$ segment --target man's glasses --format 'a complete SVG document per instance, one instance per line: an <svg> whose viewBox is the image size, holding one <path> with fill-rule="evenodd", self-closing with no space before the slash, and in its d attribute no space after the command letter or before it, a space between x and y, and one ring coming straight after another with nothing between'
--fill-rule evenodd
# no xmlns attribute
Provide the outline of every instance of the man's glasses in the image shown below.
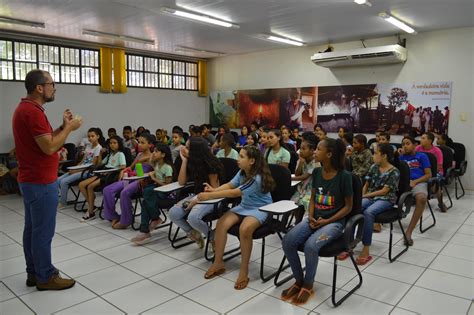
<svg viewBox="0 0 474 315"><path fill-rule="evenodd" d="M40 84L43 85L51 84L54 89L55 85L55 82L48 82L46 83Z"/></svg>

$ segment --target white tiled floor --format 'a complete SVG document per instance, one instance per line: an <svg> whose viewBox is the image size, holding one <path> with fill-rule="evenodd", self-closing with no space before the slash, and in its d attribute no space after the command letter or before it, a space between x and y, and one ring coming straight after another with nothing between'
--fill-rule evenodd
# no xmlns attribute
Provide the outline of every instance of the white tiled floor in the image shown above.
<svg viewBox="0 0 474 315"><path fill-rule="evenodd" d="M133 247L128 240L137 233L131 230L119 231L112 230L107 222L98 219L88 223L79 223L81 215L70 207L58 212L56 235L53 241L53 261L65 276L76 278L77 284L73 289L57 292L40 292L25 286L26 277L22 247L23 205L20 196L0 196L0 314L125 314L216 314L220 313L239 314L474 314L472 300L474 296L474 194L454 201L455 206L446 214L436 211L437 226L422 235L417 230L414 235L415 245L395 262L390 264L387 258L388 242L388 226L379 234L375 234L372 249L373 261L362 268L363 286L339 307L334 308L331 303L331 292L333 265L332 259L321 258L314 287L317 292L307 304L298 307L281 301L279 295L284 287L275 287L272 281L263 284L259 279L260 241L255 242L250 265L250 283L247 289L238 292L232 288L238 273L239 257L227 262L227 273L212 280L202 278L209 264L203 257L202 252L193 245L173 250L166 237L167 229L156 230L153 242L144 247ZM357 283L356 273L349 261L339 262L337 286L339 297ZM266 272L274 271L280 262L282 253L279 239L275 236L268 239L265 258ZM401 231L395 226L396 253L402 248ZM229 244L236 245L236 240L229 237ZM426 212L425 219L427 224L432 221Z"/></svg>

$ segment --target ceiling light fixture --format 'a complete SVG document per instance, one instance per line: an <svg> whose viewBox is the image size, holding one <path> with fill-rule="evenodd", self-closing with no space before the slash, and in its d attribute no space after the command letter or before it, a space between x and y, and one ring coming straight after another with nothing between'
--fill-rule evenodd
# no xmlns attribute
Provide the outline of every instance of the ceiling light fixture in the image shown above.
<svg viewBox="0 0 474 315"><path fill-rule="evenodd" d="M229 28L239 28L240 26L236 24L205 15L188 12L174 9L165 7L161 8L161 12L165 14L190 20L216 25Z"/></svg>
<svg viewBox="0 0 474 315"><path fill-rule="evenodd" d="M298 41L286 38L276 36L272 35L265 35L265 38L269 40L278 42L292 45L297 46L304 46L305 44L305 43Z"/></svg>
<svg viewBox="0 0 474 315"><path fill-rule="evenodd" d="M416 34L416 31L411 27L405 23L394 17L385 12L382 12L378 15L386 21L408 33L412 34Z"/></svg>
<svg viewBox="0 0 474 315"><path fill-rule="evenodd" d="M354 2L360 5L365 5L370 7L372 6L372 2L371 4L368 0L354 0Z"/></svg>
<svg viewBox="0 0 474 315"><path fill-rule="evenodd" d="M155 45L155 41L153 40L142 38L132 36L116 34L99 31L91 30L84 29L82 33L84 35L89 35L99 37L103 37L107 38L123 40L124 41L133 42L143 44Z"/></svg>
<svg viewBox="0 0 474 315"><path fill-rule="evenodd" d="M175 52L184 53L194 53L207 54L211 54L217 56L223 56L226 54L219 52L211 51L200 49L182 46L176 46L175 51Z"/></svg>
<svg viewBox="0 0 474 315"><path fill-rule="evenodd" d="M19 25L32 27L37 28L45 28L45 23L43 22L38 22L25 20L8 17L4 16L0 16L0 23L14 24Z"/></svg>

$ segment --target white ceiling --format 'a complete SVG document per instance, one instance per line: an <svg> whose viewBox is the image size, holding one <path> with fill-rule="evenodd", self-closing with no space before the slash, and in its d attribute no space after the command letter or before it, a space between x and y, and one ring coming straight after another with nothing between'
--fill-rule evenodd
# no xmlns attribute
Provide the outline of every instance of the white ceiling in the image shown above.
<svg viewBox="0 0 474 315"><path fill-rule="evenodd" d="M259 39L258 35L262 33L280 35L301 40L310 45L391 35L399 33L397 28L385 22L377 16L379 12L386 11L410 24L419 32L450 28L474 26L474 0L371 0L373 7L357 5L351 0L157 0L0 0L0 15L47 23L45 29L40 29L0 23L0 30L25 32L127 47L135 49L175 54L176 45L224 53L228 55L283 48L290 46ZM183 8L221 18L240 25L239 29L230 29L193 22L162 14L159 9L164 6L175 8ZM154 46L95 37L81 34L83 29L88 29L156 40Z"/></svg>

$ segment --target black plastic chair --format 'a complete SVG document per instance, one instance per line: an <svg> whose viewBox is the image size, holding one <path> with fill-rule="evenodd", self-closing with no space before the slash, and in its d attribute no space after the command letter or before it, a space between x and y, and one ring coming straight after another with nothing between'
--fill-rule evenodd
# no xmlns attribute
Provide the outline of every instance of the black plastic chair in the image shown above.
<svg viewBox="0 0 474 315"><path fill-rule="evenodd" d="M353 256L353 250L362 239L364 219L362 213L362 185L360 179L356 176L352 174L353 198L353 205L351 211L346 217L346 222L344 231L342 236L323 247L319 253L319 257L333 257L334 259L333 279L332 288L332 304L336 307L343 303L348 297L361 287L363 279L359 268ZM337 257L343 252L348 252L353 265L358 275L359 281L355 287L354 287L340 299L336 301L336 293L337 271L338 262ZM282 261L275 277L274 282L276 286L280 286L293 278L293 276L289 276L281 280L278 280L282 271L289 267L289 265L283 266L287 257L283 257ZM298 251L304 251L304 248L299 248Z"/></svg>
<svg viewBox="0 0 474 315"><path fill-rule="evenodd" d="M456 199L462 198L465 194L465 190L462 183L461 178L466 172L467 168L467 162L465 158L466 152L465 146L460 143L454 142L451 147L454 149L454 156L456 163L454 174L455 182L455 193ZM458 182L461 189L462 193L458 195Z"/></svg>
<svg viewBox="0 0 474 315"><path fill-rule="evenodd" d="M389 250L388 255L390 263L394 261L409 249L408 240L402 225L401 220L406 217L409 213L413 204L413 197L411 193L410 180L410 170L406 162L400 160L398 167L400 174L397 196L398 195L397 203L389 210L379 214L375 217L374 222L384 224L390 223L390 227ZM406 244L404 249L392 258L393 236L393 223L397 221L401 230Z"/></svg>
<svg viewBox="0 0 474 315"><path fill-rule="evenodd" d="M447 210L453 207L453 202L449 192L448 187L453 181L455 177L455 170L453 166L454 158L454 154L452 149L446 146L437 146L442 151L443 159L443 167L444 173L439 184L443 190L444 190L449 201L449 206L447 206Z"/></svg>
<svg viewBox="0 0 474 315"><path fill-rule="evenodd" d="M433 210L429 201L436 196L435 192L439 189L437 179L437 161L436 157L432 154L427 152L419 152L426 155L427 155L429 159L431 166L431 172L432 176L428 182L428 189L427 204L433 220L432 224L425 228L423 228L423 214L420 218L420 223L419 227L421 233L423 233L434 227L436 224L436 218Z"/></svg>

